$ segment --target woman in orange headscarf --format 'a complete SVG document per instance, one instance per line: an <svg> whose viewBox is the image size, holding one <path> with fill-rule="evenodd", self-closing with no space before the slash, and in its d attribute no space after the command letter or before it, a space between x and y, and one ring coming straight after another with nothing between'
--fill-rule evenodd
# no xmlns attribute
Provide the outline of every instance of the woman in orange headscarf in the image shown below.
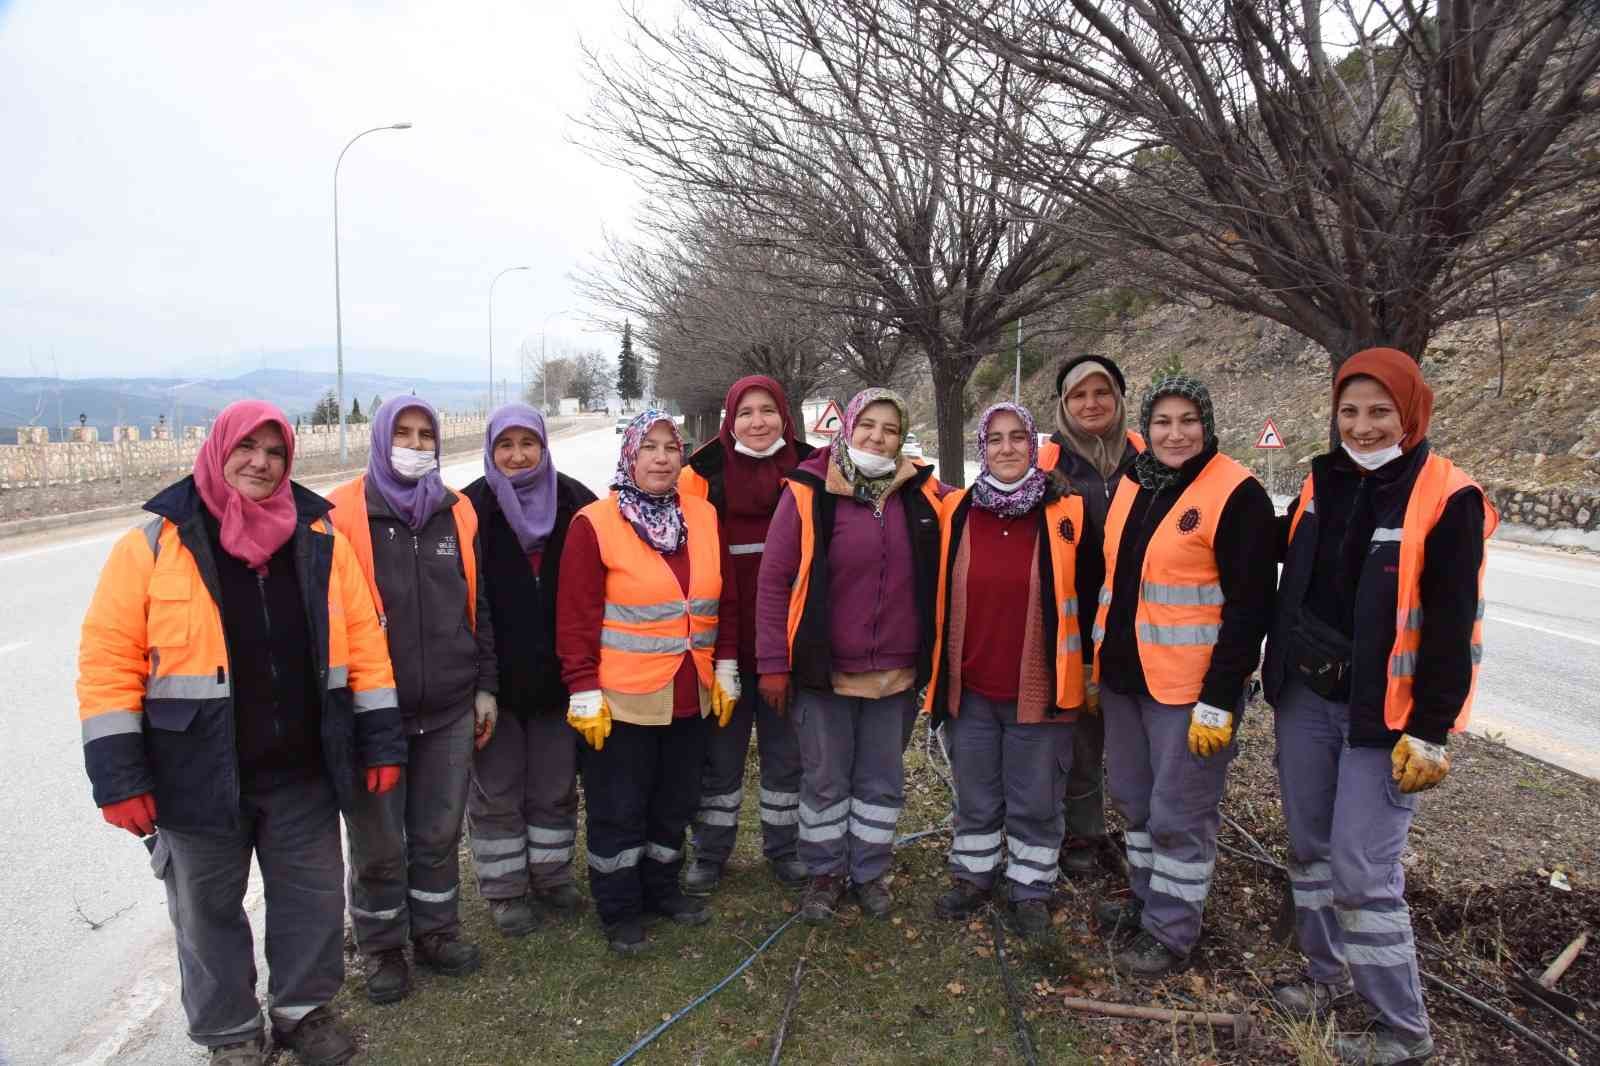
<svg viewBox="0 0 1600 1066"><path fill-rule="evenodd" d="M1379 1022L1370 1032L1338 1041L1341 1061L1364 1063L1419 1061L1432 1051L1400 861L1420 792L1436 785L1449 773L1446 736L1465 727L1480 662L1484 544L1498 522L1479 485L1431 448L1426 438L1434 399L1414 360L1393 348L1373 348L1350 357L1336 375L1332 396L1341 444L1316 460L1286 521L1288 536L1277 609L1263 670L1266 698L1275 707L1280 780L1290 844L1290 864L1299 944L1308 961L1306 980L1274 991L1280 1007L1300 1015L1318 1014L1354 990L1377 1012Z"/></svg>

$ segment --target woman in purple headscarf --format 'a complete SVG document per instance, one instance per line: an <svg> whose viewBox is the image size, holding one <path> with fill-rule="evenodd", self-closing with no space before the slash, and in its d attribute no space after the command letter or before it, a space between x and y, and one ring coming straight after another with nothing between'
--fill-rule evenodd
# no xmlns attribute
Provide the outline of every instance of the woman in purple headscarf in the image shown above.
<svg viewBox="0 0 1600 1066"><path fill-rule="evenodd" d="M469 832L477 881L498 929L507 936L522 936L538 926L542 911L571 915L582 903L572 879L577 820L577 739L565 720L568 697L555 652L556 597L563 550L573 515L596 498L589 488L556 470L542 414L524 403L510 403L492 412L485 436L484 476L463 489L479 516L482 565L498 659L500 723L491 740L476 753L468 805Z"/></svg>
<svg viewBox="0 0 1600 1066"><path fill-rule="evenodd" d="M404 950L409 939L417 962L445 975L462 976L479 968L479 949L462 937L458 910L459 880L458 843L466 804L472 747L489 741L497 720L497 672L493 622L480 576L476 511L470 501L445 487L439 473L439 420L432 406L411 395L389 401L374 412L367 473L329 493L334 524L353 546L387 635L408 751L406 772L396 789L362 797L347 817L350 845L350 910L357 946L367 961L367 994L373 1002L392 1002L407 995L410 977Z"/></svg>

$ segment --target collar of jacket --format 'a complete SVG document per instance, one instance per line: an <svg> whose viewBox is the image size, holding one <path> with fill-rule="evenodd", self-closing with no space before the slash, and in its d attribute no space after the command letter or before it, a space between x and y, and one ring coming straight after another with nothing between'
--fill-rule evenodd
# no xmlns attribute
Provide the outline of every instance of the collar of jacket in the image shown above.
<svg viewBox="0 0 1600 1066"><path fill-rule="evenodd" d="M853 493L829 458L826 449L817 449L811 457L788 474L786 478L805 484L814 490L825 491L831 494L853 498ZM917 464L902 456L901 465L896 472L896 481L890 495L906 487L919 488L933 474L933 465ZM821 473L813 468L819 455L825 466Z"/></svg>
<svg viewBox="0 0 1600 1066"><path fill-rule="evenodd" d="M406 521L394 512L377 488L376 484L369 476L364 482L364 494L368 517L386 518L402 522ZM429 516L430 520L439 514L449 512L455 505L459 497L455 491L446 486L445 492L433 514Z"/></svg>
<svg viewBox="0 0 1600 1066"><path fill-rule="evenodd" d="M1078 453L1057 429L1049 436L1050 441L1058 446L1059 451L1055 469L1060 470L1069 477L1094 475L1098 478L1098 471L1092 467L1086 459ZM1121 475L1131 468L1131 463L1139 453L1125 430L1124 435L1124 449L1117 467L1116 475Z"/></svg>
<svg viewBox="0 0 1600 1066"><path fill-rule="evenodd" d="M162 490L144 504L143 509L181 526L203 507L192 474ZM303 525L325 516L332 510L332 504L323 497L298 483L291 481L290 485L299 523Z"/></svg>
<svg viewBox="0 0 1600 1066"><path fill-rule="evenodd" d="M1374 511L1380 516L1387 517L1398 508L1402 511L1409 498L1410 490L1430 451L1429 442L1425 439L1414 448L1397 459L1370 473L1362 471L1339 446L1312 459L1313 486L1326 486L1335 481L1359 483L1364 478L1371 487ZM1322 490L1314 489L1317 495L1324 495Z"/></svg>
<svg viewBox="0 0 1600 1066"><path fill-rule="evenodd" d="M472 504L478 515L481 527L487 516L501 514L501 508L497 497L488 484L486 477L480 477L460 490L460 495L465 496ZM575 512L594 500L581 483L558 471L556 501L558 515L564 512Z"/></svg>
<svg viewBox="0 0 1600 1066"><path fill-rule="evenodd" d="M722 472L726 464L726 455L720 438L713 438L694 451L687 460L687 465L707 481L712 481ZM793 444L797 465L811 457L818 450L806 441L797 439Z"/></svg>

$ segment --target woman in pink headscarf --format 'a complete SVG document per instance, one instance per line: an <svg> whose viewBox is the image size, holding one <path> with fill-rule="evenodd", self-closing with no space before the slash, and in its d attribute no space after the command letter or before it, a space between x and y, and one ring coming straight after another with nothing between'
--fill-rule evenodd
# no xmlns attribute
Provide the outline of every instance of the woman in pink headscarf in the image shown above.
<svg viewBox="0 0 1600 1066"><path fill-rule="evenodd" d="M251 929L242 903L253 853L261 869L267 906L270 1015L276 1041L314 1062L343 1062L355 1045L330 1005L343 980L343 871L338 812L350 809L360 789L379 793L395 786L406 751L384 637L354 554L326 519L329 503L289 480L295 437L281 410L261 401L242 401L223 410L196 458L194 472L145 503L154 518L124 536L111 551L83 626L77 691L87 772L106 821L143 838L169 895L190 1037L211 1050L211 1062L245 1066L262 1062L263 1025L256 994Z"/></svg>

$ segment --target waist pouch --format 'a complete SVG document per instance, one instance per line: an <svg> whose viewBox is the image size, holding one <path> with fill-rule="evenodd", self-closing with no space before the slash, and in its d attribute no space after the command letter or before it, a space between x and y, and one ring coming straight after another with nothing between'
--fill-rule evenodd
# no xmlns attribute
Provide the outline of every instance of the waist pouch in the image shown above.
<svg viewBox="0 0 1600 1066"><path fill-rule="evenodd" d="M1327 700L1346 703L1349 698L1352 655L1352 641L1305 609L1301 609L1289 634L1288 665L1293 674L1315 693Z"/></svg>

